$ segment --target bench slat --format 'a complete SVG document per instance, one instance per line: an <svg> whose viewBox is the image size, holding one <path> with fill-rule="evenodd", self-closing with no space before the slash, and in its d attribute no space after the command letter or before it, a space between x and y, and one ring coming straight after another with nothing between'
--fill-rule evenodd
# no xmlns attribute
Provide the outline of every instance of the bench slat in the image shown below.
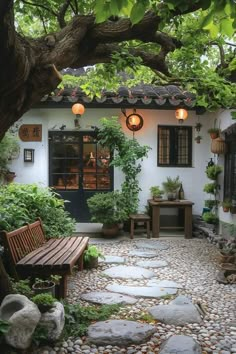
<svg viewBox="0 0 236 354"><path fill-rule="evenodd" d="M40 247L27 255L28 256L23 257L18 263L17 261L18 266L19 264L22 265L27 263L30 264L31 259L37 256L38 256L38 259L42 259L41 258L44 254L45 253L49 251L47 250L51 247L55 240L54 239L50 239Z"/></svg>
<svg viewBox="0 0 236 354"><path fill-rule="evenodd" d="M60 262L64 264L72 265L73 266L78 258L79 255L80 257L87 246L89 239L89 237L80 238L81 239L78 245L76 244L72 246L74 246L73 248L74 250L70 252L68 252L67 257L66 259L65 257L58 260L58 262Z"/></svg>

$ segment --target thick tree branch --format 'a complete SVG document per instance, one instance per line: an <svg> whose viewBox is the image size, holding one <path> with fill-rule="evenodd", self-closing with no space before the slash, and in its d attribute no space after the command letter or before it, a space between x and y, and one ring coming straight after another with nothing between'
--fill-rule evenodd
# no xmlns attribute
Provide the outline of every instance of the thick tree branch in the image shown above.
<svg viewBox="0 0 236 354"><path fill-rule="evenodd" d="M60 28L64 28L66 26L65 17L66 12L71 3L71 0L66 0L64 4L61 7L57 16L58 21Z"/></svg>
<svg viewBox="0 0 236 354"><path fill-rule="evenodd" d="M20 0L24 3L30 6L36 7L39 8L39 7L42 8L50 13L54 16L57 17L57 13L50 8L44 5L36 3L33 3L26 0Z"/></svg>

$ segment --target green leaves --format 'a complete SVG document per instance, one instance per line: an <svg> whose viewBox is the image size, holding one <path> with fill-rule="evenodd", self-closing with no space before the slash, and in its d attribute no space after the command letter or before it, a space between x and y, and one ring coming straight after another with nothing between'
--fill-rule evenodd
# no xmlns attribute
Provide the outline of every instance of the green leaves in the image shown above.
<svg viewBox="0 0 236 354"><path fill-rule="evenodd" d="M138 0L133 6L130 15L130 19L133 25L139 22L143 17L145 13L147 6L149 2L150 1L142 0Z"/></svg>

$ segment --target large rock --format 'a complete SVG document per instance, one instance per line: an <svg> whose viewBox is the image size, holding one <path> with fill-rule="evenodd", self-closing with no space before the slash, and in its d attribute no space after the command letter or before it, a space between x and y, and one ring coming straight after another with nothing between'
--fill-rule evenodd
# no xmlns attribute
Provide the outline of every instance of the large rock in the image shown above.
<svg viewBox="0 0 236 354"><path fill-rule="evenodd" d="M152 307L148 309L149 313L156 319L166 324L174 325L179 326L184 325L188 323L201 323L202 320L200 314L197 309L192 303L190 299L182 295L181 295L172 301L167 305L160 305Z"/></svg>
<svg viewBox="0 0 236 354"><path fill-rule="evenodd" d="M161 251L162 250L166 250L170 247L168 245L159 241L150 240L147 240L143 241L137 241L135 244L137 248L155 250Z"/></svg>
<svg viewBox="0 0 236 354"><path fill-rule="evenodd" d="M90 326L89 325L87 338L89 343L93 343L97 345L117 345L123 347L133 344L139 344L144 342L148 340L155 331L155 327L148 324L141 323L133 321L121 320L110 320L106 321L98 322Z"/></svg>
<svg viewBox="0 0 236 354"><path fill-rule="evenodd" d="M104 292L106 291L100 292L95 291L93 292L85 293L81 294L81 299L90 302L97 304L109 304L107 305L116 304L120 304L124 305L129 304L133 304L137 302L137 299L134 298L129 296L112 292Z"/></svg>
<svg viewBox="0 0 236 354"><path fill-rule="evenodd" d="M47 336L48 340L52 341L57 340L60 336L64 327L65 321L65 316L64 309L63 305L59 302L55 302L53 307L48 311L42 314L39 324L42 327L46 328L47 332Z"/></svg>
<svg viewBox="0 0 236 354"><path fill-rule="evenodd" d="M184 354L201 354L202 352L200 345L195 341L192 337L183 335L173 335L161 345L160 351L159 354L169 354L173 353Z"/></svg>
<svg viewBox="0 0 236 354"><path fill-rule="evenodd" d="M105 255L104 257L106 258L102 259L104 258L99 258L99 262L102 263L110 264L114 263L121 264L125 263L125 259L124 257L109 255Z"/></svg>
<svg viewBox="0 0 236 354"><path fill-rule="evenodd" d="M33 334L36 327L40 319L41 314L37 306L24 295L15 294L11 294L6 296L3 301L0 308L0 319L7 321L11 324L9 330L5 335L5 339L8 344L15 348L20 349L27 349L31 344Z"/></svg>
<svg viewBox="0 0 236 354"><path fill-rule="evenodd" d="M144 279L151 278L155 276L155 273L151 271L144 268L133 266L129 266L121 265L119 266L115 266L105 270L103 273L104 274L112 278L132 279Z"/></svg>

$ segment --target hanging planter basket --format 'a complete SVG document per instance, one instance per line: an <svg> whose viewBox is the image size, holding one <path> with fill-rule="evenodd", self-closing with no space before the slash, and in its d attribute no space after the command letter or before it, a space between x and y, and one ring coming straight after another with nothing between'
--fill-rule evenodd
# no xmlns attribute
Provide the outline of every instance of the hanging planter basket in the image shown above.
<svg viewBox="0 0 236 354"><path fill-rule="evenodd" d="M220 155L221 154L225 154L227 151L227 147L225 142L222 138L218 137L218 138L212 140L211 145L211 151L212 153Z"/></svg>

